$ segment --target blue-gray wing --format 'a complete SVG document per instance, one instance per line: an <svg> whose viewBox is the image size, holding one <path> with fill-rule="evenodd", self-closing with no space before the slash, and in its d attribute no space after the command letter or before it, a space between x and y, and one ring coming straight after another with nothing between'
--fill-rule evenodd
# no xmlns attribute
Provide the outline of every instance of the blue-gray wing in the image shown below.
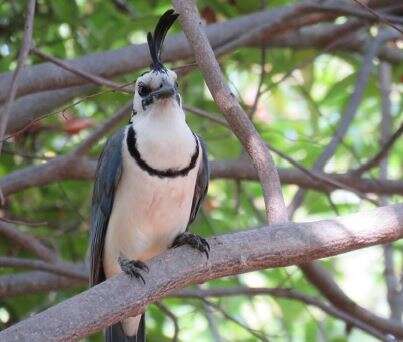
<svg viewBox="0 0 403 342"><path fill-rule="evenodd" d="M202 158L197 177L195 187L190 216L188 226L188 228L195 219L201 204L207 192L209 182L210 174L210 170L207 153L207 149L206 145L202 139L198 135L197 137L201 146Z"/></svg>
<svg viewBox="0 0 403 342"><path fill-rule="evenodd" d="M122 171L122 146L124 134L123 128L108 139L103 150L98 162L95 178L92 201L91 226L91 232L90 237L91 241L90 256L90 286L93 286L105 280L105 276L103 270L103 251L105 238L109 220L112 210L114 201L115 191L118 185Z"/></svg>

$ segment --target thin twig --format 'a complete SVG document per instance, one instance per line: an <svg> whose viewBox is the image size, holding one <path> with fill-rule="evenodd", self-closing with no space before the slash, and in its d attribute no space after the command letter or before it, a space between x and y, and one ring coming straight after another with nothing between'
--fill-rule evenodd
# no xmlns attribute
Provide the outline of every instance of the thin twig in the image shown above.
<svg viewBox="0 0 403 342"><path fill-rule="evenodd" d="M2 150L3 142L3 138L6 131L8 120L10 113L10 109L14 101L17 91L17 85L20 72L24 65L30 49L32 37L34 17L35 13L35 0L30 0L27 6L27 10L23 41L21 49L19 55L16 68L13 74L9 90L7 94L8 99L1 114L0 119L0 155Z"/></svg>
<svg viewBox="0 0 403 342"><path fill-rule="evenodd" d="M21 128L9 135L3 139L3 142L8 140L13 137L21 133L36 123L42 120L51 116L59 114L63 114L65 112L69 109L81 103L90 98L92 98L103 94L108 93L115 90L107 89L102 91L101 91L82 97L78 100L74 102L70 105L66 106L60 110L55 111L38 117L31 121L27 124ZM122 84L122 87L133 83L134 82L129 82L125 84Z"/></svg>
<svg viewBox="0 0 403 342"><path fill-rule="evenodd" d="M133 93L132 89L126 89L127 84L120 84L102 77L90 73L72 66L65 62L53 56L47 54L34 47L31 47L30 51L35 54L39 56L43 59L51 62L58 66L75 74L92 83L107 87L117 91L121 91L125 93Z"/></svg>
<svg viewBox="0 0 403 342"><path fill-rule="evenodd" d="M368 43L368 47L362 65L361 69L358 74L354 90L352 94L334 135L325 149L314 164L313 170L320 171L324 168L327 162L331 159L344 136L347 132L357 112L359 106L370 75L373 63L373 58L376 56L377 52L382 45L384 41L388 39L390 35L382 31L378 36ZM295 211L299 208L303 201L305 192L306 191L299 189L293 198L288 208L290 218L294 215Z"/></svg>
<svg viewBox="0 0 403 342"><path fill-rule="evenodd" d="M112 116L107 120L101 124L81 143L76 149L73 153L77 155L82 155L89 151L91 147L109 131L111 130L130 113L132 106L132 101L130 101L122 107Z"/></svg>
<svg viewBox="0 0 403 342"><path fill-rule="evenodd" d="M352 175L359 177L364 173L380 164L382 160L386 157L392 147L397 140L403 133L403 121L397 130L391 135L386 139L382 139L383 143L379 151L370 159L358 168L355 170L351 171Z"/></svg>
<svg viewBox="0 0 403 342"><path fill-rule="evenodd" d="M260 340L264 342L268 342L269 341L266 336L262 333L251 328L244 323L230 315L223 309L218 305L208 300L203 297L200 297L203 303L204 303L213 308L224 316L224 318L234 323L246 331Z"/></svg>
<svg viewBox="0 0 403 342"><path fill-rule="evenodd" d="M48 225L48 222L44 221L40 222L30 222L21 220L17 220L8 218L2 217L0 220L4 221L8 223L19 225L29 226L36 227L40 226L44 226Z"/></svg>
<svg viewBox="0 0 403 342"><path fill-rule="evenodd" d="M387 16L380 14L376 11L371 8L364 3L359 0L352 0L372 14L373 16L381 22L393 28L399 32L403 34L403 30L393 23Z"/></svg>
<svg viewBox="0 0 403 342"><path fill-rule="evenodd" d="M200 298L202 299L214 297L228 297L244 295L249 296L254 296L269 295L278 298L283 298L291 300L295 300L313 307L317 307L328 314L344 321L349 324L362 330L380 339L384 339L385 335L353 316L348 314L337 308L314 297L292 289L286 288L240 287L232 287L230 288L220 288L198 289L184 289L170 295L171 297L188 298Z"/></svg>

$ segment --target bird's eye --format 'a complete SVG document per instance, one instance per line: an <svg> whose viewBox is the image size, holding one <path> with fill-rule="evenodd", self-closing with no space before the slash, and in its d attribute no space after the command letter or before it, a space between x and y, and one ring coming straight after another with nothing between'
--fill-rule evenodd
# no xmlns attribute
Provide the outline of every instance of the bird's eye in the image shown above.
<svg viewBox="0 0 403 342"><path fill-rule="evenodd" d="M139 84L138 87L138 94L142 97L143 97L147 96L150 92L150 88L146 86L143 84Z"/></svg>

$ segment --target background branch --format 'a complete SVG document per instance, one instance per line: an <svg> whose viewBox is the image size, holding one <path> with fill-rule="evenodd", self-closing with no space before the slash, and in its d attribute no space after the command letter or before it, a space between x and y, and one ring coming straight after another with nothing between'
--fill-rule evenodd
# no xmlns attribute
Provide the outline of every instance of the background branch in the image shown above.
<svg viewBox="0 0 403 342"><path fill-rule="evenodd" d="M8 119L10 114L10 109L13 103L17 93L18 87L17 87L20 74L23 67L29 51L31 43L35 10L35 0L29 0L27 6L27 10L25 26L23 41L20 51L15 71L13 72L11 82L3 89L7 89L6 98L5 97L6 103L1 113L0 118L0 155L2 149L3 143L3 139L7 126Z"/></svg>

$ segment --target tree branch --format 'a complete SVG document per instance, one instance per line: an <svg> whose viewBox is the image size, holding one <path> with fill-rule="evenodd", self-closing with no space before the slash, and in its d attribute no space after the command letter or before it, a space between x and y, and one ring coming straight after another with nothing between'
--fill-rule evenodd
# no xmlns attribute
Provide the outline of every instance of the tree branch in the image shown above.
<svg viewBox="0 0 403 342"><path fill-rule="evenodd" d="M316 171L321 171L332 157L343 138L347 132L357 112L359 106L371 72L374 58L376 55L378 50L383 43L390 38L391 33L387 31L386 32L382 32L370 42L368 44L367 51L364 57L361 69L358 73L353 94L352 94L336 130L336 131L329 144L328 144L315 163L313 169ZM305 191L301 189L297 191L288 208L291 218L295 212L301 205L303 202ZM395 35L394 31L392 35Z"/></svg>
<svg viewBox="0 0 403 342"><path fill-rule="evenodd" d="M10 298L11 297L21 295L25 295L37 293L53 291L62 289L75 287L79 286L88 285L88 276L85 281L77 278L66 277L46 272L34 271L32 272L22 272L0 276L0 299ZM84 267L78 266L79 269Z"/></svg>
<svg viewBox="0 0 403 342"><path fill-rule="evenodd" d="M92 85L85 85L83 86L78 86L57 90L53 90L37 93L30 95L24 96L16 100L12 105L10 111L12 114L8 121L6 133L11 134L23 128L38 118L49 113L78 96L86 94L96 88Z"/></svg>
<svg viewBox="0 0 403 342"><path fill-rule="evenodd" d="M40 341L51 338L56 341L80 338L121 320L125 317L137 315L143 311L146 305L158 300L175 290L193 283L198 283L217 278L266 268L279 267L309 262L315 259L326 257L369 246L389 242L403 237L403 205L394 205L331 220L295 224L291 223L268 226L261 228L213 237L209 241L211 252L209 260L190 248L183 247L168 251L153 259L149 264L150 272L144 276L147 286L132 280L122 273L84 292L9 328L0 333L1 341L19 340ZM398 337L403 337L403 328L399 325L392 330L384 321L381 331L395 334Z"/></svg>
<svg viewBox="0 0 403 342"><path fill-rule="evenodd" d="M0 234L19 245L28 251L36 255L43 260L53 262L57 257L55 252L47 247L39 240L33 236L22 232L14 226L7 222L0 219Z"/></svg>
<svg viewBox="0 0 403 342"><path fill-rule="evenodd" d="M382 148L377 152L375 156L370 159L358 168L352 172L353 175L360 177L364 173L380 164L380 163L387 155L393 145L397 140L403 133L403 121L397 130L391 135L387 139L383 139Z"/></svg>
<svg viewBox="0 0 403 342"><path fill-rule="evenodd" d="M266 209L266 215L269 223L287 222L287 214L281 190L281 186L278 174L268 148L261 138L253 125L226 84L218 63L205 33L201 28L201 20L196 7L190 2L179 0L173 0L174 9L180 14L179 18L181 22L183 29L194 51L196 61L204 77L209 90L218 106L223 113L232 130L238 138L250 156L253 163L257 171L260 182L262 186Z"/></svg>
<svg viewBox="0 0 403 342"><path fill-rule="evenodd" d="M133 90L127 89L127 85L123 85L99 76L94 75L90 73L73 66L72 66L65 62L57 58L47 54L32 46L31 52L39 56L43 59L51 62L65 70L69 71L74 74L77 75L83 79L98 85L106 86L112 89L131 94Z"/></svg>
<svg viewBox="0 0 403 342"><path fill-rule="evenodd" d="M147 66L149 62L149 57L146 44L138 44L115 50L92 54L68 61L69 65L74 66L91 74L110 78L136 70ZM49 62L32 66L22 73L18 89L18 96L30 93L62 88L85 83L82 77L63 71ZM294 6L285 6L248 15L221 23L217 23L206 27L206 33L209 38L211 45L215 48L261 25L270 23L283 15ZM188 58L191 54L191 49L182 33L173 37L167 37L165 47L164 60L170 62ZM11 83L11 73L0 74L0 103L6 99L5 86ZM397 49L387 51L383 54L393 62L397 63L401 62L402 55ZM318 8L318 13L324 12L324 8ZM261 46L259 37L256 42ZM291 18L289 23L291 24L295 18Z"/></svg>
<svg viewBox="0 0 403 342"><path fill-rule="evenodd" d="M83 270L79 270L76 266L65 263L60 262L52 263L46 262L39 260L27 259L11 257L0 256L0 267L28 268L43 271L45 271L63 276L84 280L88 280L88 274Z"/></svg>
<svg viewBox="0 0 403 342"><path fill-rule="evenodd" d="M131 112L132 108L132 102L131 100L121 108L112 116L107 120L101 124L78 146L74 152L75 155L83 155L89 151L92 146L108 132L114 129L116 125L118 125L123 119L128 117Z"/></svg>
<svg viewBox="0 0 403 342"><path fill-rule="evenodd" d="M41 165L36 165L27 167L9 174L0 179L0 184L5 196L33 187L44 186L57 181L68 180L93 180L96 167L96 161L83 156L73 156L69 155L54 158ZM323 178L334 180L333 184L342 183L363 193L371 193L389 195L403 195L403 182L395 180L385 180L381 181L364 178L356 178L349 174L328 174L321 172L315 172L315 174ZM254 181L258 180L256 171L248 160L241 159L239 160L226 160L210 161L212 171L211 175L212 179L231 179L248 181ZM330 187L328 183L320 182L316 180L300 170L292 168L285 169L281 167L278 171L282 184L295 184L302 188L325 192L332 191L339 188L336 186Z"/></svg>
<svg viewBox="0 0 403 342"><path fill-rule="evenodd" d="M285 288L262 288L240 287L232 287L230 288L220 288L198 289L184 289L173 293L169 297L189 298L227 297L243 295L252 296L269 295L276 298L283 298L298 301L307 305L316 307L320 309L324 312L347 323L347 324L358 328L381 340L385 338L385 335L383 334L352 316L327 303L325 303L316 298L294 290Z"/></svg>
<svg viewBox="0 0 403 342"><path fill-rule="evenodd" d="M30 48L32 37L33 26L35 10L35 0L30 0L27 6L27 10L24 33L22 46L18 57L17 66L13 73L12 72L11 82L7 84L4 88L6 92L6 97L7 101L1 113L0 118L0 155L2 150L3 142L3 138L6 131L10 110L16 96L18 88L17 83L19 79L20 73L25 63Z"/></svg>

